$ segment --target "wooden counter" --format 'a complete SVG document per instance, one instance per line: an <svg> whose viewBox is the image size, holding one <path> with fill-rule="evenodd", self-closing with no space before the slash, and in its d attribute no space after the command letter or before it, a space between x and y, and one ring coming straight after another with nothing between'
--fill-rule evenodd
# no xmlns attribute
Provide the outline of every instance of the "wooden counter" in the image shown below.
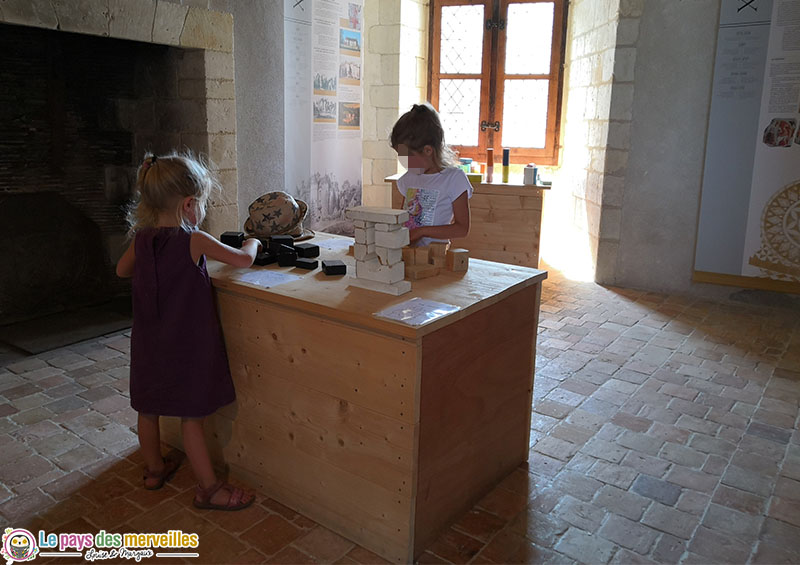
<svg viewBox="0 0 800 565"><path fill-rule="evenodd" d="M469 249L471 257L493 261L537 268L539 259L539 245L544 191L550 188L546 186L534 186L499 183L483 183L473 182L473 195L470 200L471 226L469 235L465 238L453 240L452 246ZM392 208L401 208L403 198L397 189L396 181L402 174L385 177L385 181L391 183ZM499 176L499 171L495 171L495 177Z"/></svg>
<svg viewBox="0 0 800 565"><path fill-rule="evenodd" d="M266 289L231 279L246 270L210 263L211 272L238 400L206 421L212 455L230 465L230 473L289 507L395 563L412 562L438 535L528 457L536 336L543 271L470 259L470 270L413 282L412 292L398 297L348 286L347 276L328 277L321 272L273 266L255 267L298 274L303 279ZM416 296L459 306L460 311L418 328L376 317L374 313ZM355 261L343 251L321 250L321 259L343 259L352 274ZM342 237L319 233L313 242ZM174 423L170 439L177 441Z"/></svg>

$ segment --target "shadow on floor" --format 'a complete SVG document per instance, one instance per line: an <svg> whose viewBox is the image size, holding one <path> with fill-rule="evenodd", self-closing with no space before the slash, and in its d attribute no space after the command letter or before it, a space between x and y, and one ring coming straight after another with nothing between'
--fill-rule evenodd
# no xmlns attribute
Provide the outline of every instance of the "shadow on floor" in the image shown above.
<svg viewBox="0 0 800 565"><path fill-rule="evenodd" d="M20 322L0 327L0 345L9 351L28 355L41 353L111 333L131 327L132 319L131 299L127 296L115 298L105 303L50 315L32 320Z"/></svg>

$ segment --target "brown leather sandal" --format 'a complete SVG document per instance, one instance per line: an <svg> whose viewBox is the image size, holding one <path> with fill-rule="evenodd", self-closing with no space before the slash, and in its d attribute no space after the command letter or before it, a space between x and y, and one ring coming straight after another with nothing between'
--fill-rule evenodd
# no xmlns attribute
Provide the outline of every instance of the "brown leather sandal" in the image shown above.
<svg viewBox="0 0 800 565"><path fill-rule="evenodd" d="M251 505L255 499L254 494L246 494L244 490L233 486L223 481L218 481L207 489L203 489L199 484L196 488L196 496L193 501L194 506L201 509L210 509L230 511L234 511L243 509ZM226 504L216 504L211 502L212 497L218 490L225 490L230 494Z"/></svg>
<svg viewBox="0 0 800 565"><path fill-rule="evenodd" d="M181 462L180 459L173 459L169 457L163 458L164 464L164 469L160 472L153 472L146 468L145 469L143 479L145 489L150 490L157 490L163 487L166 482L172 479L179 467ZM156 479L159 481L152 486L148 486L146 481Z"/></svg>

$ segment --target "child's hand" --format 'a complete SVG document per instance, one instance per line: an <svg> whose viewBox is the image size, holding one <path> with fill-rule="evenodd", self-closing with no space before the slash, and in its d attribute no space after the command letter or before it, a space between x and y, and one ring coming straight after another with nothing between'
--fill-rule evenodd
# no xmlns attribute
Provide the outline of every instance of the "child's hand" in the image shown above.
<svg viewBox="0 0 800 565"><path fill-rule="evenodd" d="M260 239L256 238L246 238L243 244L243 248L245 244L253 245L254 244L249 242L255 242L257 249L256 253L260 253L263 248L263 245Z"/></svg>
<svg viewBox="0 0 800 565"><path fill-rule="evenodd" d="M192 234L192 257L198 257L203 254L210 258L228 264L232 266L246 268L252 265L256 255L262 244L257 238L250 238L244 241L240 250L224 244L205 232L198 230Z"/></svg>
<svg viewBox="0 0 800 565"><path fill-rule="evenodd" d="M410 243L413 243L421 238L425 236L424 231L424 227L420 227L418 228L414 228L409 230L409 237Z"/></svg>
<svg viewBox="0 0 800 565"><path fill-rule="evenodd" d="M263 244L261 242L258 238L249 238L245 240L242 246L242 250L246 252L251 258L250 265L247 266L252 266L256 256L261 250L263 248Z"/></svg>

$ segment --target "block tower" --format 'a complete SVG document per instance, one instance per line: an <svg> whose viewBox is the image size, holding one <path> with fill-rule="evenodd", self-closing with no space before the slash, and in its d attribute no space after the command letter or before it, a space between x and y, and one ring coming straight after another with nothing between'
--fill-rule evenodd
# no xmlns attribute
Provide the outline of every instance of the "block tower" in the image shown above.
<svg viewBox="0 0 800 565"><path fill-rule="evenodd" d="M408 211L386 208L360 206L347 209L345 213L346 217L354 222L355 230L354 254L356 261L356 275L350 278L350 285L395 295L400 295L411 291L411 282L404 280L405 272L402 257L402 248L409 244L409 230L402 224L408 220Z"/></svg>

